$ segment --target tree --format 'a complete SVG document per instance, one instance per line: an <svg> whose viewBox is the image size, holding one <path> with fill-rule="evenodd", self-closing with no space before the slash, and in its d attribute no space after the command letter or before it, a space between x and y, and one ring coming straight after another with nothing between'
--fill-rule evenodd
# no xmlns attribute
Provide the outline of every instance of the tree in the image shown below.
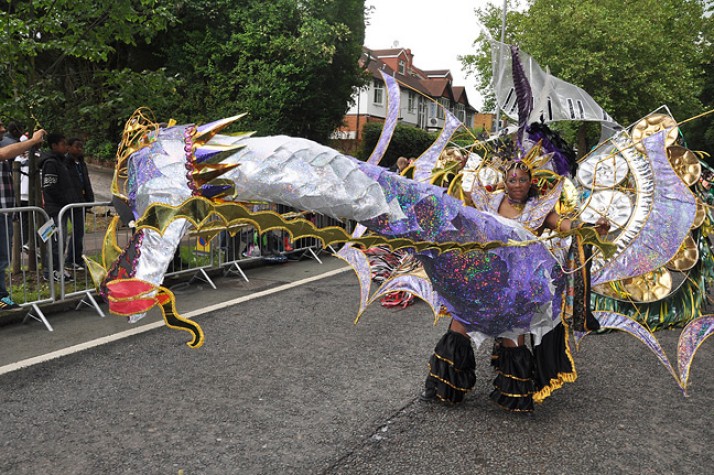
<svg viewBox="0 0 714 475"><path fill-rule="evenodd" d="M358 65L364 34L364 0L338 0L330 2L319 0L276 0L269 2L254 0L214 0L179 4L178 14L182 25L164 37L154 53L170 74L181 75L183 87L179 87L179 94L185 99L177 113L181 120L206 121L243 112L250 113L238 126L242 129L252 129L261 134L285 133L324 142L340 124L347 110L354 87L363 84L363 73Z"/></svg>
<svg viewBox="0 0 714 475"><path fill-rule="evenodd" d="M516 43L556 76L583 88L621 124L627 125L663 105L667 105L677 119L688 118L703 111L699 96L703 83L706 45L709 41L706 26L713 20L703 15L703 2L699 0L639 0L624 2L617 0L531 0L526 11L509 13L507 42ZM497 30L493 30L498 9L492 7L478 12L479 17L498 39ZM482 54L468 59L484 78L490 78L490 64Z"/></svg>
<svg viewBox="0 0 714 475"><path fill-rule="evenodd" d="M714 111L714 41L714 22L711 17L714 13L714 1L705 1L705 19L709 19L705 23L701 43L704 50L703 79L703 86L699 97L706 111ZM709 156L706 161L714 168L714 114L710 114L702 118L697 119L682 126L683 133L687 141L687 146L694 150L700 150L708 152Z"/></svg>
<svg viewBox="0 0 714 475"><path fill-rule="evenodd" d="M117 51L123 46L151 41L159 31L166 29L173 18L170 1L164 0L118 0L111 2L99 2L87 0L75 0L71 2L52 0L0 1L0 40L3 46L0 62L0 75L4 87L0 91L0 102L3 114L26 120L33 114L47 128L67 130L81 116L84 105L82 93L88 91L101 92L110 76L103 74L118 59ZM99 101L101 94L89 96L97 104L107 104ZM68 125L66 117L73 117Z"/></svg>

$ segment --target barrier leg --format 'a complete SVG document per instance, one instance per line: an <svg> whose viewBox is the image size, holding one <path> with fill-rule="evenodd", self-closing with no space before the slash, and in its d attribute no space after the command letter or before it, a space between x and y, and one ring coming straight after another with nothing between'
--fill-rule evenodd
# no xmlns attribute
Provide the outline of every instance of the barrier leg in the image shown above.
<svg viewBox="0 0 714 475"><path fill-rule="evenodd" d="M43 323L48 331L52 332L53 330L52 326L48 322L43 313L39 307L36 303L31 303L31 309L25 316L23 320L23 324L26 323L29 318ZM37 313L33 315L33 311Z"/></svg>
<svg viewBox="0 0 714 475"><path fill-rule="evenodd" d="M238 264L237 261L233 261L230 267L224 271L224 276L234 275L235 274L239 274L246 282L250 282L246 275Z"/></svg>
<svg viewBox="0 0 714 475"><path fill-rule="evenodd" d="M208 283L215 291L217 288L203 268L199 268L197 273L190 279L193 280L200 280Z"/></svg>
<svg viewBox="0 0 714 475"><path fill-rule="evenodd" d="M87 291L84 298L80 301L75 310L78 310L82 305L86 305L94 308L97 313L98 313L100 317L104 318L106 315L99 306L96 300L92 295L91 291ZM89 302L86 301L89 300Z"/></svg>
<svg viewBox="0 0 714 475"><path fill-rule="evenodd" d="M309 254L310 256L311 257L319 263L322 264L322 262L312 248L309 247L304 250L302 255L301 257L305 256Z"/></svg>

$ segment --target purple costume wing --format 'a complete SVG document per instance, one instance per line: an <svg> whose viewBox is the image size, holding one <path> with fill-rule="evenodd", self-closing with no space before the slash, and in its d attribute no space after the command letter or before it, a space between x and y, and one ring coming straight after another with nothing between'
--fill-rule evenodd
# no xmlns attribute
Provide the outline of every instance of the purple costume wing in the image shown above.
<svg viewBox="0 0 714 475"><path fill-rule="evenodd" d="M535 317L546 305L559 310L560 292L555 292L557 282L561 277L559 264L541 242L523 243L535 239L534 235L515 222L465 206L462 202L446 194L442 188L413 181L362 162L359 169L379 183L392 207L399 207L401 219L390 218L385 215L361 223L374 231L387 236L413 239L417 241L456 242L509 242L522 244L464 253L452 252L440 254L428 251L419 253L418 257L445 307L471 331L478 331L490 336L497 336L505 332L516 331L527 332L531 327ZM552 321L560 315L552 312L546 325L552 326Z"/></svg>

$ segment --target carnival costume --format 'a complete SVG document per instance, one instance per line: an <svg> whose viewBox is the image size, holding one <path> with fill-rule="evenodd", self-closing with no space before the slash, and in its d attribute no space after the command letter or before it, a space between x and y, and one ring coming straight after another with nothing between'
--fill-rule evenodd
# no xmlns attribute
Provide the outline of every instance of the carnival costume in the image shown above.
<svg viewBox="0 0 714 475"><path fill-rule="evenodd" d="M568 326L583 334L588 331L587 262L592 262L592 282L602 285L655 271L671 260L689 234L697 208L694 197L667 160L665 136L669 128L638 141L645 152L634 152L630 138L624 131L607 142L627 160L627 175L637 179L637 215L647 216L619 229L611 244L599 241L593 228L580 228L566 235L540 236L534 233L570 183L556 163L548 176L533 176L544 183L541 195L526 206L520 222L493 214L496 196L484 195L480 186L467 192L475 206L467 206L468 199L452 185L447 189L428 182L436 160L460 122L447 110L444 128L432 147L415 161L413 178L397 175L378 166L398 121L399 89L395 78L382 73L388 95L388 113L383 132L370 158L365 163L308 140L282 136L254 138L247 134L221 135L220 131L240 118L233 117L202 125L191 124L161 128L140 110L126 125L112 188L117 210L134 231L129 243L119 248L116 238L117 218L108 229L100 262L88 260L88 266L99 292L110 302L110 311L136 321L155 305L161 310L168 326L191 333L190 347L200 347L205 338L199 324L178 315L172 291L162 286L163 277L183 236L193 227L207 237L250 223L261 233L280 228L296 239L313 235L327 244L347 243L338 254L355 268L360 284L358 318L370 302L392 291L407 291L423 299L438 316L450 316L466 327L473 342L480 343L486 339L531 334L536 352L533 367L516 363L522 355L499 355L499 371L525 380L533 372L535 381L510 390L509 382L498 383L501 395L534 393L539 401L564 382L576 378L565 334ZM412 250L422 264L427 277L401 274L383 283L375 293L369 291L372 277L368 259L360 249L381 245ZM448 388L466 389L473 384L471 377L458 377L473 369L470 341L449 334L442 357L432 367L452 360ZM300 217L285 217L271 211L252 211L251 202L276 203L359 223L353 234L338 226L322 228ZM693 353L714 328L714 321L703 317L684 329L688 340L680 348L680 371L675 379L685 389ZM662 354L639 323L613 312L594 312L602 327L626 330L648 344L664 362ZM537 140L527 148L519 138L523 158L531 149L533 161L550 154L538 152L546 141ZM501 401L506 406L529 411L528 401ZM484 155L476 174L488 169L494 158ZM598 163L607 163L613 154L599 148ZM591 201L586 197L573 213L584 213ZM584 242L595 246L592 260L585 253ZM563 349L539 355L539 348L559 346ZM563 243L564 237L572 240L570 247ZM601 109L592 114L601 118Z"/></svg>

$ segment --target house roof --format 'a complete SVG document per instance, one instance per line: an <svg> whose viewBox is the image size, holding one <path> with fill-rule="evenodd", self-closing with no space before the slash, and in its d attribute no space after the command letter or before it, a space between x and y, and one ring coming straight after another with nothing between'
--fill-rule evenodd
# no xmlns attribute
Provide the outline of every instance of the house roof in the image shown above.
<svg viewBox="0 0 714 475"><path fill-rule="evenodd" d="M363 54L359 61L367 69L374 78L381 80L380 70L394 77L402 83L413 89L434 99L448 98L458 103L465 105L468 110L475 111L468 101L465 86L453 86L453 77L449 69L423 70L415 66L412 62L414 56L410 48L370 49L363 46ZM397 65L396 60L400 55L407 59L406 70L404 74L394 70ZM386 63L391 63L393 67Z"/></svg>
<svg viewBox="0 0 714 475"><path fill-rule="evenodd" d="M452 89L454 96L455 102L465 105L468 110L476 111L476 109L472 107L469 103L465 86L453 86Z"/></svg>
<svg viewBox="0 0 714 475"><path fill-rule="evenodd" d="M446 69L442 69L444 70L432 70L424 71L425 73L429 77L452 77L451 74L450 70Z"/></svg>
<svg viewBox="0 0 714 475"><path fill-rule="evenodd" d="M377 57L393 57L398 56L401 52L405 52L405 54L409 54L410 52L409 50L402 48L394 48L390 49L378 49L370 50L373 55Z"/></svg>
<svg viewBox="0 0 714 475"><path fill-rule="evenodd" d="M413 89L421 93L429 96L430 92L424 85L422 80L418 76L414 76L410 74L401 74L395 71L388 65L371 55L371 59L368 61L366 55L363 55L362 60L362 64L366 64L368 70L374 78L381 80L380 70L387 74L396 78L401 82Z"/></svg>

